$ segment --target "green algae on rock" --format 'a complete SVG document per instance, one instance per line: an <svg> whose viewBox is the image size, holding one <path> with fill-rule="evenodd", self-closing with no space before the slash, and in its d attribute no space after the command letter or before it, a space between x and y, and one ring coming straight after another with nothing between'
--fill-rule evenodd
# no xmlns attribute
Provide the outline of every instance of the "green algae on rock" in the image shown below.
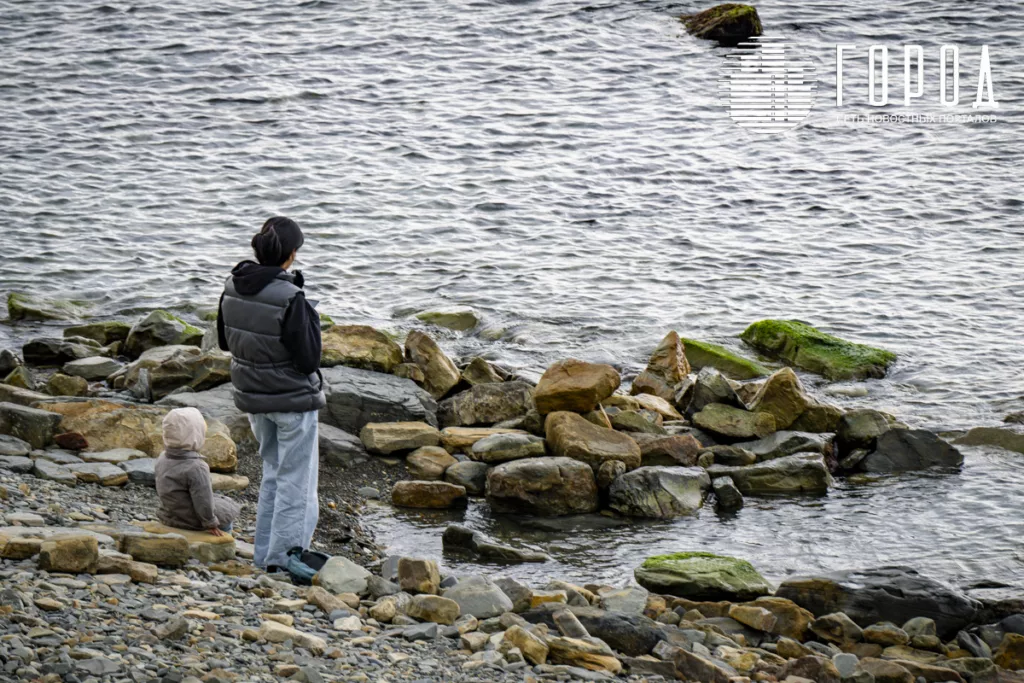
<svg viewBox="0 0 1024 683"><path fill-rule="evenodd" d="M63 334L64 338L75 337L84 337L95 341L103 345L108 345L117 341L123 341L127 338L132 326L128 323L123 321L98 321L65 328Z"/></svg>
<svg viewBox="0 0 1024 683"><path fill-rule="evenodd" d="M132 358L137 358L146 351L157 346L182 345L200 346L204 334L203 330L187 323L180 318L164 310L157 310L153 311L140 321L133 325L125 341L124 354Z"/></svg>
<svg viewBox="0 0 1024 683"><path fill-rule="evenodd" d="M479 315L470 307L453 307L434 311L424 311L416 314L416 318L426 323L456 331L467 331L476 327L480 322Z"/></svg>
<svg viewBox="0 0 1024 683"><path fill-rule="evenodd" d="M772 370L757 362L738 355L722 346L712 343L685 338L681 340L684 345L686 357L692 369L697 370L710 366L732 379L739 380L753 379L771 374Z"/></svg>
<svg viewBox="0 0 1024 683"><path fill-rule="evenodd" d="M12 320L33 320L37 321L58 320L69 320L77 318L87 317L89 312L89 302L70 300L26 294L21 292L10 292L7 296L8 317Z"/></svg>
<svg viewBox="0 0 1024 683"><path fill-rule="evenodd" d="M719 5L692 15L686 15L679 17L688 32L698 38L717 41L720 45L733 46L749 38L762 35L763 29L756 8L745 4L728 3Z"/></svg>
<svg viewBox="0 0 1024 683"><path fill-rule="evenodd" d="M750 600L771 593L772 588L750 563L741 559L704 552L681 552L649 557L641 566L634 570L634 576L640 585L653 592L691 599L712 601L721 600Z"/></svg>
<svg viewBox="0 0 1024 683"><path fill-rule="evenodd" d="M778 357L794 366L823 376L831 380L842 380L884 377L888 368L896 359L896 354L879 348L847 341L825 333L801 321L767 319L753 323L740 335L741 339L758 351Z"/></svg>

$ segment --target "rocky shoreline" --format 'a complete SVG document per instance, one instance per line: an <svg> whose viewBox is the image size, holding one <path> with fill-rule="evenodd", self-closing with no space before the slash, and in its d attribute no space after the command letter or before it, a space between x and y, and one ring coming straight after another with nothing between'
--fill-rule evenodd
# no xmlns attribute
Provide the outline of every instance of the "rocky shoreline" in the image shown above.
<svg viewBox="0 0 1024 683"><path fill-rule="evenodd" d="M410 680L493 681L555 680L822 681L1024 681L1024 623L1024 593L982 602L902 566L791 578L774 588L743 559L701 553L680 540L680 553L650 557L617 586L552 581L531 587L501 574L502 563L546 561L540 550L505 545L454 523L443 533L444 548L495 564L489 575L450 575L432 558L387 556L358 522L364 500L380 498L405 509L460 509L474 496L500 515L547 517L585 514L628 520L686 517L706 505L735 510L749 496L822 496L846 474L942 469L953 474L964 460L956 444L986 444L1024 452L1013 415L1004 427L979 427L951 441L869 408L843 410L808 393L793 367L831 379L881 377L896 360L892 353L825 335L798 321L759 321L740 336L761 358L743 357L714 344L667 334L642 373L626 382L614 366L568 359L552 364L541 377L525 376L479 357L455 362L435 342L426 327L468 330L480 323L467 311L424 312L403 343L372 327L324 322L324 371L329 404L321 414L321 522L315 545L335 555L311 588L293 586L252 568L249 557L259 466L247 420L231 403L228 356L215 349L212 330L156 310L140 320L88 322L64 328L62 337L29 339L19 350L0 350L0 623L0 677L46 681ZM215 486L244 502L237 538L225 541L154 524L153 459L160 451L159 422L167 409L196 406L209 422L206 456L216 476ZM81 313L76 303L13 294L8 300L9 320L61 320Z"/></svg>

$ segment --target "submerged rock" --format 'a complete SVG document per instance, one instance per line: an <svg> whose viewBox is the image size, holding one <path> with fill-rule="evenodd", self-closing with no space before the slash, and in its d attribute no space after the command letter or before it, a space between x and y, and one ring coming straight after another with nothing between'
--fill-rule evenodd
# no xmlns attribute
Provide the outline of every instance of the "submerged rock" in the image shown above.
<svg viewBox="0 0 1024 683"><path fill-rule="evenodd" d="M403 360L402 348L388 335L367 325L333 325L322 333L321 367L326 368L340 365L384 373L391 373Z"/></svg>
<svg viewBox="0 0 1024 683"><path fill-rule="evenodd" d="M499 513L528 514L543 516L555 516L594 512L598 507L598 492L594 473L589 465L573 459L562 457L543 457L517 460L501 464L491 469L487 478L487 499L492 509Z"/></svg>
<svg viewBox="0 0 1024 683"><path fill-rule="evenodd" d="M956 439L954 443L959 445L976 446L990 446L1024 454L1024 433L1010 428L998 427L974 427L964 435Z"/></svg>
<svg viewBox="0 0 1024 683"><path fill-rule="evenodd" d="M450 550L466 552L476 555L484 559L505 562L545 562L551 558L547 555L540 552L520 549L501 544L486 536L480 532L455 524L447 526L442 536L442 546L446 551Z"/></svg>
<svg viewBox="0 0 1024 683"><path fill-rule="evenodd" d="M963 462L963 456L958 449L928 430L916 430L897 428L888 431L878 437L875 450L867 455L858 465L859 470L870 472L897 472L919 470L931 467L959 467Z"/></svg>
<svg viewBox="0 0 1024 683"><path fill-rule="evenodd" d="M770 593L772 588L750 563L744 560L702 552L684 552L650 557L633 573L639 584L652 592L697 600L725 600L736 602L751 600Z"/></svg>
<svg viewBox="0 0 1024 683"><path fill-rule="evenodd" d="M619 386L621 380L618 372L610 365L589 363L574 359L569 359L554 363L545 372L538 383L534 392L534 400L538 411L543 415L557 411L570 411L581 413L593 410L605 399L612 395Z"/></svg>
<svg viewBox="0 0 1024 683"><path fill-rule="evenodd" d="M762 26L756 9L749 5L729 3L716 6L693 15L684 15L681 19L688 32L698 38L716 41L723 46L733 46L750 38L762 35Z"/></svg>
<svg viewBox="0 0 1024 683"><path fill-rule="evenodd" d="M10 320L34 320L38 321L57 320L68 320L87 316L90 308L88 302L26 294L21 292L10 292L7 296L8 315Z"/></svg>
<svg viewBox="0 0 1024 683"><path fill-rule="evenodd" d="M822 332L803 322L792 320L769 320L753 323L740 335L743 340L759 351L780 358L797 367L822 375L831 380L842 380L884 377L888 368L896 359L896 354L885 350L844 340Z"/></svg>
<svg viewBox="0 0 1024 683"><path fill-rule="evenodd" d="M781 584L775 595L790 600L818 616L839 612L844 613L862 627L885 621L902 624L914 617L924 616L934 620L941 638L951 637L974 620L981 604L947 585L921 575L917 571L906 567L892 566L873 569L841 571L812 576L788 579Z"/></svg>
<svg viewBox="0 0 1024 683"><path fill-rule="evenodd" d="M822 456L818 454L795 454L747 466L726 466L716 464L707 469L711 477L730 476L738 489L745 495L784 494L804 493L819 494L826 493L833 481Z"/></svg>
<svg viewBox="0 0 1024 683"><path fill-rule="evenodd" d="M133 325L124 343L123 350L125 354L131 358L137 358L146 351L157 346L182 345L200 346L204 331L192 325L164 310L155 310Z"/></svg>
<svg viewBox="0 0 1024 683"><path fill-rule="evenodd" d="M744 502L742 494L729 476L716 476L712 481L712 485L715 496L717 506L720 510L727 511L737 510L743 507Z"/></svg>
<svg viewBox="0 0 1024 683"><path fill-rule="evenodd" d="M752 379L770 374L771 370L757 362L740 356L717 344L684 338L685 355L692 369L699 371L706 367L714 368L731 379L738 380L745 380Z"/></svg>
<svg viewBox="0 0 1024 683"><path fill-rule="evenodd" d="M416 314L416 318L426 323L456 331L467 331L473 329L480 323L480 319L475 310L469 307L453 307L436 310L424 311Z"/></svg>
<svg viewBox="0 0 1024 683"><path fill-rule="evenodd" d="M801 452L811 452L826 455L831 451L832 437L827 435L790 431L780 431L757 441L734 444L738 447L754 453L758 461L770 460Z"/></svg>
<svg viewBox="0 0 1024 683"><path fill-rule="evenodd" d="M670 331L662 340L652 354L647 367L633 380L630 393L636 395L645 393L654 395L670 402L675 401L678 388L690 372L690 368L681 339L676 331Z"/></svg>
<svg viewBox="0 0 1024 683"><path fill-rule="evenodd" d="M627 516L665 519L692 514L702 507L704 493L710 486L710 478L702 467L642 467L618 476L612 483L608 490L609 506L618 512Z"/></svg>

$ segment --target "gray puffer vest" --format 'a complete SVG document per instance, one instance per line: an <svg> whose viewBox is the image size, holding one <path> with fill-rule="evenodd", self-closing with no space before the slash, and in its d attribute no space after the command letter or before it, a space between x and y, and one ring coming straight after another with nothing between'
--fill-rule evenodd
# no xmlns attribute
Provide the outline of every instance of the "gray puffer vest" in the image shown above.
<svg viewBox="0 0 1024 683"><path fill-rule="evenodd" d="M240 295L235 288L232 277L227 277L221 309L226 339L232 352L231 377L234 388L234 400L237 407L247 413L290 412L307 412L321 409L326 404L322 380L318 373L304 374L295 369L290 353L281 341L283 320L290 301L301 290L293 282L293 275L283 271L255 295Z"/></svg>

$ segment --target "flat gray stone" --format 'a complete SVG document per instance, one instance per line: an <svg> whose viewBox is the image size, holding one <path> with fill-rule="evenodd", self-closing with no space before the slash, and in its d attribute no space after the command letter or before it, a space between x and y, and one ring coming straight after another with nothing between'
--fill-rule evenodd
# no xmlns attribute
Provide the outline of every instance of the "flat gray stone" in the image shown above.
<svg viewBox="0 0 1024 683"><path fill-rule="evenodd" d="M63 372L69 375L81 377L89 381L103 380L123 368L124 364L114 359L100 356L91 356L91 357L70 361L63 366Z"/></svg>
<svg viewBox="0 0 1024 683"><path fill-rule="evenodd" d="M0 456L27 456L32 450L32 446L25 441L16 437L8 435L0 435Z"/></svg>
<svg viewBox="0 0 1024 683"><path fill-rule="evenodd" d="M320 462L333 466L345 468L369 460L369 455L358 436L326 423L319 423L318 428Z"/></svg>
<svg viewBox="0 0 1024 683"><path fill-rule="evenodd" d="M78 478L81 481L88 483L99 483L103 485L120 485L127 482L128 477L124 470L117 466L106 462L98 462L94 463L86 463L67 466Z"/></svg>
<svg viewBox="0 0 1024 683"><path fill-rule="evenodd" d="M128 474L129 481L134 483L151 487L155 487L155 467L156 459L152 458L141 458L126 461L119 464L119 467Z"/></svg>
<svg viewBox="0 0 1024 683"><path fill-rule="evenodd" d="M33 474L37 477L44 479L55 481L68 486L75 486L78 482L78 477L67 467L42 458L38 458L34 461Z"/></svg>
<svg viewBox="0 0 1024 683"><path fill-rule="evenodd" d="M833 438L832 434L822 434L791 431L778 431L762 439L735 444L736 447L742 448L754 453L758 461L769 460L801 452L810 452L826 455L830 449Z"/></svg>
<svg viewBox="0 0 1024 683"><path fill-rule="evenodd" d="M66 451L58 449L50 449L43 451L35 451L32 455L35 460L46 460L61 465L65 465L80 464L84 462L82 459L75 455Z"/></svg>
<svg viewBox="0 0 1024 683"><path fill-rule="evenodd" d="M80 457L84 462L93 463L106 463L118 465L131 460L148 458L148 454L139 450L127 448L118 448L100 452L81 452Z"/></svg>
<svg viewBox="0 0 1024 683"><path fill-rule="evenodd" d="M20 456L16 456L0 455L0 469L3 469L22 474L31 472L33 468L33 462L31 458Z"/></svg>

